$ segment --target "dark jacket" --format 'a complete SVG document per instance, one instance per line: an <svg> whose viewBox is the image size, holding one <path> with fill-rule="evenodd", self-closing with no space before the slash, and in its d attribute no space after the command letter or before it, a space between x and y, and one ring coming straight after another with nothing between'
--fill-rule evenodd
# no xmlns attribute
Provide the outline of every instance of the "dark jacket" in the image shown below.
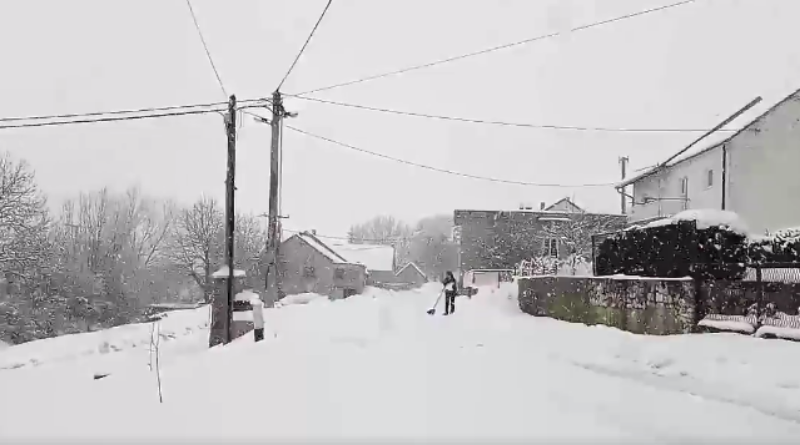
<svg viewBox="0 0 800 445"><path fill-rule="evenodd" d="M445 295L449 296L453 296L457 295L457 283L455 279L448 276L446 276L442 283L445 289Z"/></svg>

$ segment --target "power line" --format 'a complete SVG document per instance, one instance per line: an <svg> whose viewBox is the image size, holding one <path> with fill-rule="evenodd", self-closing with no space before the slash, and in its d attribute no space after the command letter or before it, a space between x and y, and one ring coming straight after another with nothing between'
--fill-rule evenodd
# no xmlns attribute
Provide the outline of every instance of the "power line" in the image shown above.
<svg viewBox="0 0 800 445"><path fill-rule="evenodd" d="M405 239L402 237L391 237L384 239L372 239L357 237L353 237L361 242L372 243L378 244L383 242L390 241L399 241ZM315 237L327 239L350 241L352 239L349 237L342 236L324 235L318 234L312 233ZM283 228L282 230L286 232L299 234L304 233L311 232L306 230L299 230L289 229ZM381 248L389 245L375 245L377 246L361 249L362 250L368 250L376 248Z"/></svg>
<svg viewBox="0 0 800 445"><path fill-rule="evenodd" d="M295 67L306 48L310 42L314 34L332 3L332 0L328 0L326 5L316 23L312 29L309 35L287 72L281 81L275 91L279 91Z"/></svg>
<svg viewBox="0 0 800 445"><path fill-rule="evenodd" d="M672 8L689 4L697 0L685 0L679 2L624 15L613 18L584 25L574 28L564 32L560 31L498 46L493 47L473 52L393 71L366 77L350 81L319 88L295 94L293 96L308 94L356 84L413 71L435 66L497 51L559 36L568 33L577 32L644 15L662 11Z"/></svg>
<svg viewBox="0 0 800 445"><path fill-rule="evenodd" d="M113 116L125 114L146 113L151 113L163 111L189 110L195 108L202 108L228 106L228 102L211 102L201 104L173 105L166 107L151 107L128 110L94 111L83 113L56 114L32 116L0 117L0 122L8 122L29 121L61 119L85 118L99 116ZM262 106L260 103L266 101L263 99L247 99L239 101L245 105L238 108L254 108Z"/></svg>
<svg viewBox="0 0 800 445"><path fill-rule="evenodd" d="M198 21L195 13L191 4L191 0L185 0L188 7L198 34L205 51L208 60L215 75L219 85L225 97L229 97L227 93L219 73L214 62L209 49L206 42L201 28Z"/></svg>
<svg viewBox="0 0 800 445"><path fill-rule="evenodd" d="M151 107L138 109L105 111L95 112L48 115L25 116L19 117L0 117L0 122L13 122L18 121L41 120L63 119L82 118L97 116L130 114L180 110L196 108L214 107L221 106L226 106L228 102L214 102L212 103L195 104L159 107ZM261 101L259 99L241 101L249 103ZM249 105L241 108L251 107L254 105Z"/></svg>
<svg viewBox="0 0 800 445"><path fill-rule="evenodd" d="M511 127L517 127L541 129L607 132L618 132L622 133L633 132L700 132L709 131L706 129L658 128L625 128L603 127L579 126L568 126L541 124L533 124L474 119L468 118L428 114L374 107L356 104L339 102L304 96L293 96L297 99L312 101L325 104L393 114L407 116L452 121L481 124ZM738 131L736 130L720 130L723 131Z"/></svg>
<svg viewBox="0 0 800 445"><path fill-rule="evenodd" d="M107 122L137 120L176 116L197 115L202 114L223 112L227 109L207 109L203 110L190 110L148 114L129 116L98 117L75 120L68 120L45 122L36 122L13 125L0 125L0 130L19 128L26 128L84 124Z"/></svg>
<svg viewBox="0 0 800 445"><path fill-rule="evenodd" d="M616 185L619 181L604 183L574 184L576 185L548 183L536 183L481 176L454 171L417 163L368 150L360 148L347 144L294 127L287 125L285 127L294 131L349 149L381 158L408 165L428 170L451 175L491 182L525 186L538 187L571 188L604 187Z"/></svg>

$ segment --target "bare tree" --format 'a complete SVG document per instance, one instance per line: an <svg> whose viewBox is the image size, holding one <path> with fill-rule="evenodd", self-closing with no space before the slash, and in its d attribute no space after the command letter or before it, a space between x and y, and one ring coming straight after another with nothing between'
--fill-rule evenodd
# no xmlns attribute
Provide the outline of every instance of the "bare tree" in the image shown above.
<svg viewBox="0 0 800 445"><path fill-rule="evenodd" d="M550 221L544 225L538 235L543 246L549 240L554 240L558 243L559 249L565 249L567 264L574 276L580 263L591 261L592 249L592 236L598 234L621 229L621 223L619 218L612 215L606 215L587 213L571 214L561 219Z"/></svg>
<svg viewBox="0 0 800 445"><path fill-rule="evenodd" d="M364 223L352 225L348 233L348 238L351 243L368 243L392 245L401 241L409 237L412 231L409 225L391 216L380 215L375 217Z"/></svg>
<svg viewBox="0 0 800 445"><path fill-rule="evenodd" d="M414 232L410 238L407 251L401 253L403 262L413 261L429 275L437 277L443 276L446 271L455 269L457 265L457 247L450 239L453 226L452 215L439 215L425 218L417 223Z"/></svg>
<svg viewBox="0 0 800 445"><path fill-rule="evenodd" d="M203 290L204 300L209 303L212 292L211 274L224 263L225 237L225 226L224 215L215 199L204 197L194 203L193 207L179 211L170 237L169 260L174 266L193 278L198 285ZM263 252L266 245L267 235L266 229L257 217L247 214L237 214L235 219L234 254L234 263L235 267L245 270L252 279L258 279Z"/></svg>
<svg viewBox="0 0 800 445"><path fill-rule="evenodd" d="M25 161L15 162L8 153L0 157L0 267L4 272L13 274L23 279L30 279L41 270L49 254L48 232L50 223L44 196L40 193L36 184L34 173Z"/></svg>
<svg viewBox="0 0 800 445"><path fill-rule="evenodd" d="M247 272L250 283L254 288L259 279L263 279L262 275L263 260L263 255L266 245L268 237L266 227L258 217L248 214L240 214L236 216L234 262L237 267Z"/></svg>
<svg viewBox="0 0 800 445"><path fill-rule="evenodd" d="M211 277L214 266L218 264L223 252L223 245L221 235L224 229L224 217L216 201L212 198L203 197L190 208L180 212L173 229L169 253L171 262L193 278L203 291L204 298L206 302L210 301L211 293Z"/></svg>
<svg viewBox="0 0 800 445"><path fill-rule="evenodd" d="M157 268L162 257L173 218L172 205L144 197L136 187L121 195L113 195L106 188L93 193L81 194L76 201L70 200L64 204L59 221L54 226L53 237L56 247L55 263L61 275L59 287L72 301L72 315L86 322L87 329L93 324L115 324L128 322L139 316L143 307L152 301L165 297L161 291L172 278L167 269Z"/></svg>
<svg viewBox="0 0 800 445"><path fill-rule="evenodd" d="M34 173L24 161L15 161L8 153L0 156L0 264L1 280L7 280L5 293L0 294L0 340L8 340L14 344L38 338L56 335L61 326L56 313L61 302L56 298L51 299L47 292L46 282L49 274L52 246L48 234L50 222L45 206L46 202L36 185Z"/></svg>
<svg viewBox="0 0 800 445"><path fill-rule="evenodd" d="M176 209L174 203L170 201L159 203L152 199L143 198L138 187L127 190L122 210L122 231L124 235L126 244L130 245L132 257L128 259L134 261L141 267L148 268L165 258L165 248L175 220Z"/></svg>

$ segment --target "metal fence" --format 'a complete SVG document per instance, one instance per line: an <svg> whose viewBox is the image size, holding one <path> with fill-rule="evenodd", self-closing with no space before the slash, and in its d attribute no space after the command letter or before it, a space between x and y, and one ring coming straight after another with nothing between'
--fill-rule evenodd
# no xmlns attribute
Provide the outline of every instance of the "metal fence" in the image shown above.
<svg viewBox="0 0 800 445"><path fill-rule="evenodd" d="M557 275L560 264L559 260L555 259L549 259L533 258L535 259L521 261L517 266L514 275L518 277L530 277L548 275Z"/></svg>
<svg viewBox="0 0 800 445"><path fill-rule="evenodd" d="M800 263L747 263L743 278L739 280L716 280L696 281L696 316L698 320L709 314L756 316L768 315L780 312L793 315L800 314Z"/></svg>

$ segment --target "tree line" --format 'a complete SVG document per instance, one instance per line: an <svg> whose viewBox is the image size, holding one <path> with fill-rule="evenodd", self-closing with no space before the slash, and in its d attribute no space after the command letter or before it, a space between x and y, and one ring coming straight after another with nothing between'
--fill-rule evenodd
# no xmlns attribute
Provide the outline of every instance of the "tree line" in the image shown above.
<svg viewBox="0 0 800 445"><path fill-rule="evenodd" d="M105 188L89 193L83 193L65 202L59 211L48 211L46 198L37 185L33 171L26 162L16 160L7 154L0 158L0 303L0 340L13 344L66 334L90 331L133 322L140 321L147 306L155 302L209 300L211 293L211 274L224 264L224 213L220 204L212 198L202 197L189 207L143 195L137 187L122 193L114 193ZM262 251L266 243L266 232L263 222L255 215L241 214L236 217L235 266L246 271L253 287L257 287Z"/></svg>

